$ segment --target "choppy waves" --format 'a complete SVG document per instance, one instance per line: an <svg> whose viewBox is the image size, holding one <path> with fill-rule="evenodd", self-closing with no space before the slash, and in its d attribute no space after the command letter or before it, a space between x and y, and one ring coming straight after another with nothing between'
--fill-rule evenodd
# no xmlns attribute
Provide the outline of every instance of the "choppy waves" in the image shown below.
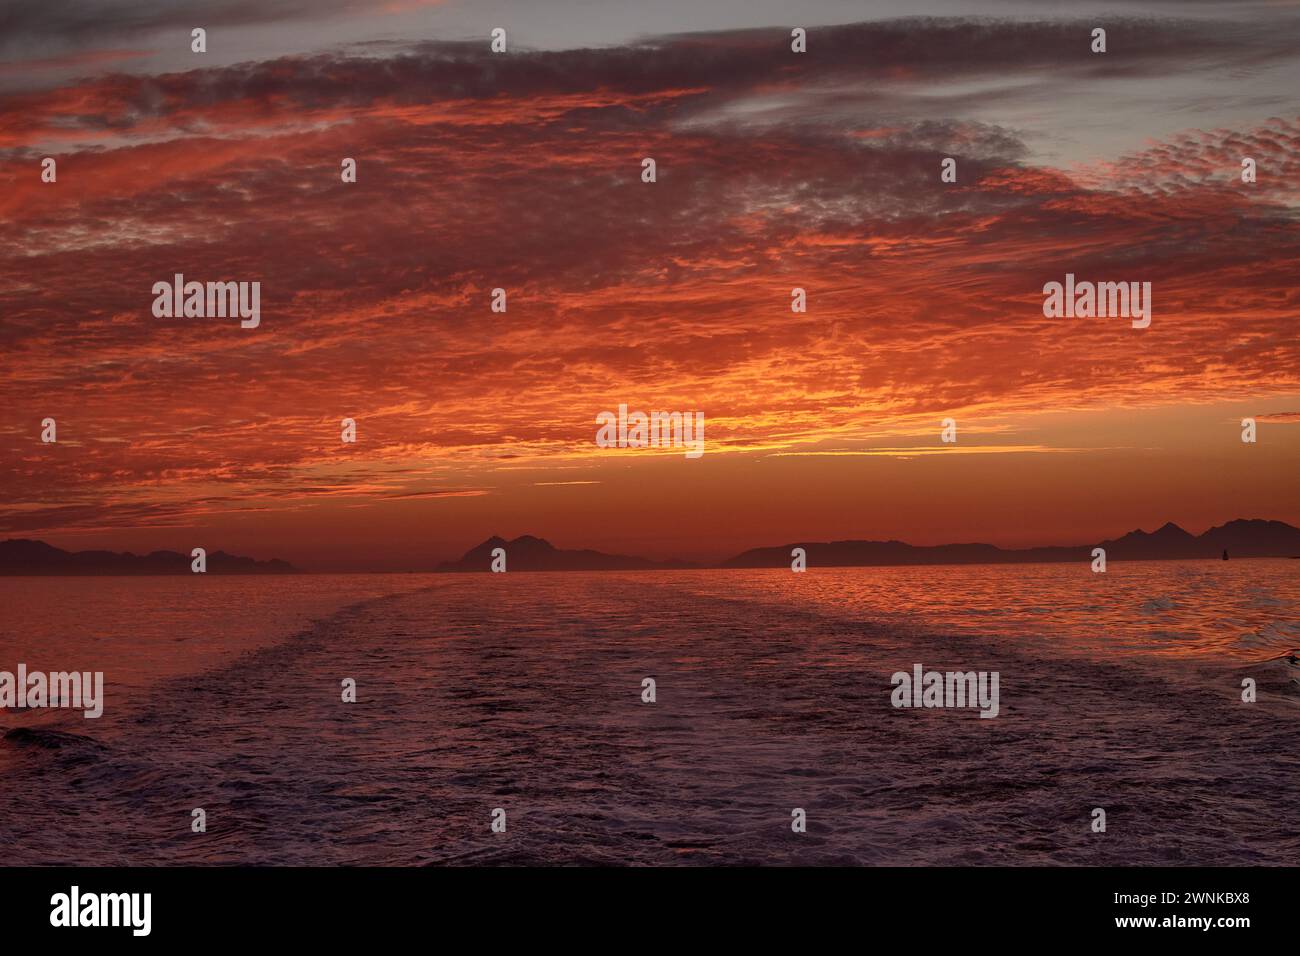
<svg viewBox="0 0 1300 956"><path fill-rule="evenodd" d="M1296 668L1278 654L1256 661L1056 655L1038 643L987 633L944 634L871 620L819 602L765 601L728 578L709 594L696 575L451 575L429 590L353 604L291 638L200 674L169 679L125 720L13 728L0 739L0 836L13 863L466 864L1284 864L1300 855L1300 760L1293 745L1297 706ZM889 675L918 662L940 669L989 669L1001 672L1001 715L981 721L973 711L897 711L889 705ZM1092 808L1107 809L1108 832L1090 832ZM1242 678L1257 680L1259 702L1241 703ZM341 703L340 680L356 679L358 702ZM657 681L657 703L641 703L641 680ZM807 811L808 833L790 831L795 806ZM507 833L492 834L489 814L506 809ZM195 807L207 811L207 833L189 829Z"/></svg>

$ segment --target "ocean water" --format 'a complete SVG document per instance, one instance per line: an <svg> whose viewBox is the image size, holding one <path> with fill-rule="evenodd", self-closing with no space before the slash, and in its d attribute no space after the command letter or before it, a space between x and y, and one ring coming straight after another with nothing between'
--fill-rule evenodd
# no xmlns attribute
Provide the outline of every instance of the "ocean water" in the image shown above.
<svg viewBox="0 0 1300 956"><path fill-rule="evenodd" d="M1105 576L1063 565L562 574L0 579L0 670L104 670L105 716L95 721L65 710L0 711L0 841L8 864L1151 864L1293 864L1300 861L1300 671L1285 658L1300 642L1300 561L1112 563ZM990 721L971 709L894 709L889 677L918 663L927 669L999 672L1000 715ZM192 809L207 811L207 833L190 832ZM791 832L791 809L807 811L807 833ZM357 681L357 703L340 701L342 679ZM1093 808L1106 809L1107 832L1090 831ZM1258 682L1258 701L1240 701L1245 677ZM641 702L643 678L656 680L657 702ZM489 829L496 807L506 810L506 833Z"/></svg>

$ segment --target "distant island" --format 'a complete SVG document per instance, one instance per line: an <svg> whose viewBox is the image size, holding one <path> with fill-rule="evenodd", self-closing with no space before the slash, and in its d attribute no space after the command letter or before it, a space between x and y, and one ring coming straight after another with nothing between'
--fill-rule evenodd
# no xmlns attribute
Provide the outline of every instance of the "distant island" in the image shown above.
<svg viewBox="0 0 1300 956"><path fill-rule="evenodd" d="M444 562L437 567L437 572L472 572L490 570L493 549L502 548L506 551L507 571L566 571L678 569L699 567L687 562L672 560L660 562L637 557L607 554L592 550L563 550L555 548L549 541L526 534L511 541L495 536L491 537L466 553L456 562Z"/></svg>
<svg viewBox="0 0 1300 956"><path fill-rule="evenodd" d="M70 552L37 540L23 539L0 540L0 575L146 575L191 574L191 556L170 551L157 551L144 555L97 550ZM218 551L206 554L206 574L269 574L298 573L298 569L281 560L260 561Z"/></svg>
<svg viewBox="0 0 1300 956"><path fill-rule="evenodd" d="M1093 548L1102 547L1108 560L1149 560L1220 559L1225 551L1229 557L1289 557L1300 554L1300 529L1280 521L1238 518L1194 536L1174 523L1167 523L1154 532L1132 531L1119 538L1072 546L1005 549L984 543L915 546L898 541L875 541L793 542L783 546L752 549L725 561L721 567L736 568L789 567L791 548L804 547L809 566L843 566L1068 562L1090 560Z"/></svg>
<svg viewBox="0 0 1300 956"><path fill-rule="evenodd" d="M620 571L639 570L789 568L792 548L804 548L809 568L822 567L1036 563L1090 561L1094 547L1105 548L1108 560L1173 560L1300 556L1300 529L1278 520L1236 519L1195 536L1170 522L1153 532L1134 530L1119 538L1079 545L1008 549L981 543L918 546L899 541L848 540L825 542L794 541L778 546L750 549L718 564L701 564L678 560L657 560L585 549L561 550L544 539L526 534L510 541L494 535L465 553L459 560L441 562L435 569L439 573L488 572L495 548L505 549L508 571ZM106 575L190 573L190 556L166 550L143 555L98 551L68 552L37 540L11 539L0 542L0 575ZM260 561L219 551L207 554L207 573L226 574L302 573L281 559Z"/></svg>

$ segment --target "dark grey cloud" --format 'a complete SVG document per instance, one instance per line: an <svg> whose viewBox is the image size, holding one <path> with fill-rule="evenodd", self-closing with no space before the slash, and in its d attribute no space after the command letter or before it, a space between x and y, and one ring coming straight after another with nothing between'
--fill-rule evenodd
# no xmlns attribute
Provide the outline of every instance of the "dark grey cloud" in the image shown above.
<svg viewBox="0 0 1300 956"><path fill-rule="evenodd" d="M452 100L592 93L595 89L633 95L689 90L664 105L680 120L762 95L772 101L768 115L785 123L830 119L875 108L942 118L964 105L990 107L1000 100L1036 96L1044 101L1089 79L1158 81L1173 77L1257 70L1272 64L1295 61L1295 36L1268 23L1179 20L1110 19L1107 23L1109 53L1099 57L1088 50L1092 20L1019 22L1006 20L917 18L818 28L807 55L790 54L788 30L761 29L659 37L622 47L549 51L516 50L507 56L492 56L484 42L430 42L367 44L365 54L334 52L151 76L119 74L99 79L100 110L59 118L59 123L95 130L128 130L142 121L173 117L179 130L206 120L205 112L230 102L290 106L306 113L329 107L362 107L381 99L400 105ZM0 122L17 110L40 112L28 93L0 98ZM932 84L948 85L941 103L930 96ZM791 91L783 111L778 100L782 90ZM234 16L245 5L235 3L226 11ZM764 112L746 107L751 118L761 118Z"/></svg>
<svg viewBox="0 0 1300 956"><path fill-rule="evenodd" d="M64 50L90 48L131 40L138 42L143 34L170 29L188 32L193 28L249 25L326 16L375 6L360 0L187 0L8 0L0 6L0 62L30 59Z"/></svg>

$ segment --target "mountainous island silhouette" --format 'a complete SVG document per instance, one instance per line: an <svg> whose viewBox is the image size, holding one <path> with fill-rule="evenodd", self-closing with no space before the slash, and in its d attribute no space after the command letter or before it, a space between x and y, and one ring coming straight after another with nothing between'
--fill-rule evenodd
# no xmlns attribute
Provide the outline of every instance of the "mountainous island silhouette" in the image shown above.
<svg viewBox="0 0 1300 956"><path fill-rule="evenodd" d="M792 548L804 548L809 567L988 564L1090 561L1094 547L1105 548L1108 560L1155 560L1220 559L1225 552L1235 558L1300 556L1300 529L1278 520L1236 519L1195 536L1170 521L1152 533L1136 529L1119 538L1077 545L1008 549L981 543L918 546L895 540L792 541L782 545L749 549L722 562L710 564L605 553L589 549L560 549L544 539L528 534L509 540L493 535L458 558L437 564L436 572L488 572L495 548L506 550L508 571L610 571L721 568L789 568ZM190 556L174 551L157 551L144 555L99 550L70 552L30 538L0 541L0 575L72 575L191 574ZM267 574L300 573L293 565L278 559L258 560L217 551L207 555L207 574Z"/></svg>
<svg viewBox="0 0 1300 956"><path fill-rule="evenodd" d="M157 551L144 555L97 550L70 552L37 540L25 539L8 539L0 542L0 575L136 575L191 574L191 555L170 551ZM298 569L286 562L276 559L261 561L217 551L206 555L207 573L230 574L298 573Z"/></svg>

